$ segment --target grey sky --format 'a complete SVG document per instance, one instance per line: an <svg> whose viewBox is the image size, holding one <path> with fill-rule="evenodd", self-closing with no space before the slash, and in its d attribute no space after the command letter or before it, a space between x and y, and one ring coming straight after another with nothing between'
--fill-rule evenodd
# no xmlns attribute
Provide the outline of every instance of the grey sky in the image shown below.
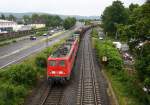
<svg viewBox="0 0 150 105"><path fill-rule="evenodd" d="M102 13L106 6L107 6L111 5L112 1L115 1L113 0L0 0L0 12L43 12L57 14L74 15L80 15L85 16L98 15L98 16ZM127 6L131 3L135 3L142 4L146 1L144 0L120 0L125 4L123 5Z"/></svg>

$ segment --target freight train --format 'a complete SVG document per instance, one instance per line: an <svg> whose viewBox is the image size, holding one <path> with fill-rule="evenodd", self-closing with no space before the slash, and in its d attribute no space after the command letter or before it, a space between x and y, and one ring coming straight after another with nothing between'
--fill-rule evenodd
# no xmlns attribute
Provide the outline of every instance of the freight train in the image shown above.
<svg viewBox="0 0 150 105"><path fill-rule="evenodd" d="M68 38L64 44L63 44L54 52L48 57L47 66L47 78L48 82L59 81L64 81L62 82L66 81L65 82L69 80L70 78L73 67L77 53L80 41L82 38L84 34L90 27L89 25L88 27L84 27L80 28L74 32L74 34L69 39Z"/></svg>

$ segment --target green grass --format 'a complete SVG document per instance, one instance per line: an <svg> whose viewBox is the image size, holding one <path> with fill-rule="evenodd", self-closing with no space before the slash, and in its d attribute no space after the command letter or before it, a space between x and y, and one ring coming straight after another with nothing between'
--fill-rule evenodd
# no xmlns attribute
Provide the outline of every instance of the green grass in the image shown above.
<svg viewBox="0 0 150 105"><path fill-rule="evenodd" d="M2 46L10 44L12 42L3 42L5 43L0 43L0 46Z"/></svg>
<svg viewBox="0 0 150 105"><path fill-rule="evenodd" d="M14 38L12 41L12 43L16 43L17 42Z"/></svg>
<svg viewBox="0 0 150 105"><path fill-rule="evenodd" d="M47 31L37 31L35 35L36 36L42 36L43 34L49 32Z"/></svg>
<svg viewBox="0 0 150 105"><path fill-rule="evenodd" d="M2 41L0 42L0 46L8 45L9 44L18 42L14 39L8 39L4 41Z"/></svg>

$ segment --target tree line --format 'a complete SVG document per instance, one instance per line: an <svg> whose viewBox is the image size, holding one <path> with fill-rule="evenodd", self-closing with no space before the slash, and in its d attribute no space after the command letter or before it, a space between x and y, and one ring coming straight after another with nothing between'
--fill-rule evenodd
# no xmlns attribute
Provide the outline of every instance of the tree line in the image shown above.
<svg viewBox="0 0 150 105"><path fill-rule="evenodd" d="M101 17L102 21L102 27L104 28L104 32L109 36L110 36L115 39L126 42L129 44L131 52L134 56L136 60L135 66L137 71L138 77L138 78L142 84L142 85L148 89L150 89L150 2L149 0L145 1L145 3L141 5L135 4L130 4L128 8L125 8L122 2L118 0L116 1L114 1L111 6L106 7ZM141 42L141 46L140 44Z"/></svg>
<svg viewBox="0 0 150 105"><path fill-rule="evenodd" d="M16 21L16 17L12 15L10 15L7 17L3 14L1 14L0 19L12 21Z"/></svg>
<svg viewBox="0 0 150 105"><path fill-rule="evenodd" d="M36 14L32 14L32 16L24 15L21 20L17 21L17 18L15 16L11 15L10 14L7 18L4 14L1 14L0 19L14 21L16 21L20 24L26 24L24 25L29 24L46 24L46 27L51 27L62 26L66 29L68 29L75 25L76 21L76 19L72 17L69 17L63 20L62 18L61 20L61 17L57 15L53 15L43 14L42 15Z"/></svg>
<svg viewBox="0 0 150 105"><path fill-rule="evenodd" d="M76 19L71 17L69 17L65 19L63 23L64 28L67 29L68 29L74 26L76 22Z"/></svg>

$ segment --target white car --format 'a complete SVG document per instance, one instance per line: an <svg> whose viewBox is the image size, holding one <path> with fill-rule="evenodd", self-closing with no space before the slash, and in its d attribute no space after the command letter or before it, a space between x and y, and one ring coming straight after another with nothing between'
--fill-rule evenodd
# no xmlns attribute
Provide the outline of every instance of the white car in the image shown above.
<svg viewBox="0 0 150 105"><path fill-rule="evenodd" d="M45 33L44 32L43 36L47 36L49 34Z"/></svg>
<svg viewBox="0 0 150 105"><path fill-rule="evenodd" d="M32 35L31 37L30 35L30 40L36 40L36 37Z"/></svg>
<svg viewBox="0 0 150 105"><path fill-rule="evenodd" d="M99 37L100 40L103 40L103 37Z"/></svg>
<svg viewBox="0 0 150 105"><path fill-rule="evenodd" d="M54 33L54 30L49 31L52 33Z"/></svg>
<svg viewBox="0 0 150 105"><path fill-rule="evenodd" d="M113 44L114 44L116 48L120 50L121 49L121 45L123 45L119 42L113 42Z"/></svg>

